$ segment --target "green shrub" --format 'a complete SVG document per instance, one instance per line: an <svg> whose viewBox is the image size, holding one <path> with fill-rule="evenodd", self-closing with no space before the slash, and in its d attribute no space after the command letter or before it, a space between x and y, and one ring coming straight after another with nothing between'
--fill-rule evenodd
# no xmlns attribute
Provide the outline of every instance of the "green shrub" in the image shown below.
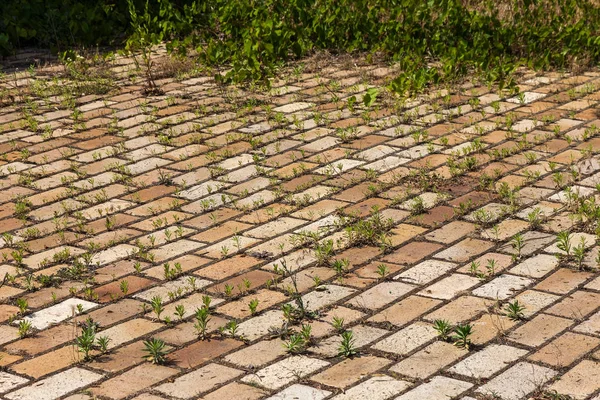
<svg viewBox="0 0 600 400"><path fill-rule="evenodd" d="M597 62L600 57L600 8L590 0L506 0L502 2L488 0L469 5L457 0L278 0L215 0L208 2L191 2L180 9L165 0L160 4L167 21L164 25L166 37L172 38L173 47L184 48L194 44L205 62L212 65L229 64L233 67L225 79L233 81L255 80L271 76L281 62L306 55L316 49L324 49L335 52L379 52L399 63L403 73L391 83L391 89L400 92L419 90L431 83L459 79L474 71L487 81L499 83L501 87L512 84L511 75L521 65L537 68L584 66ZM437 61L437 68L430 67L432 61Z"/></svg>
<svg viewBox="0 0 600 400"><path fill-rule="evenodd" d="M402 72L389 86L397 92L415 91L437 82L458 80L473 72L488 82L499 83L501 87L513 85L511 76L518 67L523 65L536 69L582 67L593 65L600 60L600 7L592 0L352 0L150 0L134 0L139 20L153 21L156 36L167 39L170 50L182 52L194 47L205 64L230 68L224 80L236 82L255 80L267 81L283 62L305 56L318 49L336 52L377 52L398 63ZM61 50L66 46L123 44L129 35L136 32L126 0L9 0L0 5L0 51L6 52L25 45L39 45Z"/></svg>

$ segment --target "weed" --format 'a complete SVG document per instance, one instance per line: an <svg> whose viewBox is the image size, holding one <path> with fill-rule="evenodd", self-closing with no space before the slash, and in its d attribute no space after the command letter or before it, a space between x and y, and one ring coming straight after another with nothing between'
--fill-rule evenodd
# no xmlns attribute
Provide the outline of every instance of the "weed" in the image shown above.
<svg viewBox="0 0 600 400"><path fill-rule="evenodd" d="M24 315L28 307L28 301L24 298L20 298L15 301L15 302L19 309L20 314L23 315Z"/></svg>
<svg viewBox="0 0 600 400"><path fill-rule="evenodd" d="M83 354L83 360L88 362L91 358L91 352L94 348L96 340L96 333L97 325L90 323L92 321L88 321L88 323L84 324L82 328L81 334L75 338L75 341L79 352Z"/></svg>
<svg viewBox="0 0 600 400"><path fill-rule="evenodd" d="M390 248L388 233L392 228L394 224L392 218L384 219L378 209L376 207L371 210L369 218L365 219L360 219L345 228L345 232L350 246L374 245L379 247L385 251Z"/></svg>
<svg viewBox="0 0 600 400"><path fill-rule="evenodd" d="M338 351L338 355L345 357L351 357L359 353L355 346L355 340L352 331L348 331L341 332L341 342Z"/></svg>
<svg viewBox="0 0 600 400"><path fill-rule="evenodd" d="M446 320L445 320L438 319L434 321L434 328L437 332L438 336L441 340L446 341L448 340L453 329L451 324Z"/></svg>
<svg viewBox="0 0 600 400"><path fill-rule="evenodd" d="M524 306L518 302L518 300L513 301L515 302L510 302L506 305L505 310L506 316L510 319L514 321L524 320L525 316L523 312L525 310L525 306Z"/></svg>
<svg viewBox="0 0 600 400"><path fill-rule="evenodd" d="M225 328L231 336L235 338L237 334L237 332L239 325L237 321L236 320L232 320L226 324Z"/></svg>
<svg viewBox="0 0 600 400"><path fill-rule="evenodd" d="M558 393L555 389L551 391L545 391L539 395L534 398L534 400L573 400L573 397L566 395Z"/></svg>
<svg viewBox="0 0 600 400"><path fill-rule="evenodd" d="M195 310L194 316L195 320L194 327L198 335L202 340L206 339L207 331L208 324L211 319L210 315L210 311L208 307L202 307Z"/></svg>
<svg viewBox="0 0 600 400"><path fill-rule="evenodd" d="M140 51L146 79L146 92L149 94L160 94L161 92L156 85L152 71L153 62L151 58L151 47L159 43L162 39L162 31L157 27L158 21L151 15L149 7L149 0L146 1L144 10L142 14L138 14L135 4L132 0L127 0L132 31L132 35L128 39L126 45L126 49L131 53L138 68L140 67L135 51Z"/></svg>
<svg viewBox="0 0 600 400"><path fill-rule="evenodd" d="M425 209L424 202L421 196L416 196L412 201L410 204L410 210L412 215L419 215L425 212Z"/></svg>
<svg viewBox="0 0 600 400"><path fill-rule="evenodd" d="M537 207L527 214L527 220L529 223L532 229L538 229L541 225L543 221L543 214L540 208Z"/></svg>
<svg viewBox="0 0 600 400"><path fill-rule="evenodd" d="M255 315L257 312L257 308L259 304L259 300L257 299L252 299L249 303L248 305L251 315Z"/></svg>
<svg viewBox="0 0 600 400"><path fill-rule="evenodd" d="M99 351L103 354L107 353L108 351L108 346L111 339L107 336L102 336L97 338L97 344Z"/></svg>
<svg viewBox="0 0 600 400"><path fill-rule="evenodd" d="M471 344L470 337L472 333L472 326L468 324L463 325L458 325L454 330L454 334L452 337L454 343L457 347L464 348L468 350Z"/></svg>
<svg viewBox="0 0 600 400"><path fill-rule="evenodd" d="M14 209L14 213L15 217L20 218L18 219L24 220L28 219L28 215L33 205L30 201L22 197L16 199Z"/></svg>
<svg viewBox="0 0 600 400"><path fill-rule="evenodd" d="M340 333L344 331L344 318L338 317L333 317L332 324L333 328L338 332L340 332Z"/></svg>
<svg viewBox="0 0 600 400"><path fill-rule="evenodd" d="M557 248L565 253L567 257L571 255L571 241L572 235L567 231L562 231L557 234Z"/></svg>
<svg viewBox="0 0 600 400"><path fill-rule="evenodd" d="M128 292L129 288L128 281L126 280L122 280L120 283L120 289L124 296L126 296Z"/></svg>
<svg viewBox="0 0 600 400"><path fill-rule="evenodd" d="M299 354L305 351L305 340L301 335L297 334L292 334L287 341L283 342L283 345L287 352L293 354Z"/></svg>
<svg viewBox="0 0 600 400"><path fill-rule="evenodd" d="M157 295L157 296L152 297L151 302L151 307L156 316L157 319L160 320L160 316L161 314L164 310L163 301L161 297Z"/></svg>
<svg viewBox="0 0 600 400"><path fill-rule="evenodd" d="M20 338L24 338L30 335L32 331L32 324L30 321L26 320L20 320L18 324L18 334Z"/></svg>
<svg viewBox="0 0 600 400"><path fill-rule="evenodd" d="M165 363L166 359L166 353L165 349L166 345L165 342L160 339L152 338L143 342L144 346L144 350L147 354L144 358L154 364L161 365Z"/></svg>
<svg viewBox="0 0 600 400"><path fill-rule="evenodd" d="M385 264L381 264L377 266L377 273L380 277L381 279L385 279L388 274L389 274L389 270L387 266Z"/></svg>
<svg viewBox="0 0 600 400"><path fill-rule="evenodd" d="M349 260L347 259L343 259L339 260L335 260L332 264L332 267L338 276L341 276L347 273L349 265Z"/></svg>
<svg viewBox="0 0 600 400"><path fill-rule="evenodd" d="M184 305L180 304L175 307L175 314L179 319L180 321L183 320L183 319L185 315L185 309Z"/></svg>
<svg viewBox="0 0 600 400"><path fill-rule="evenodd" d="M334 245L333 240L326 240L322 242L316 242L315 245L314 250L317 260L318 265L325 265L329 264L329 260L330 260L334 253Z"/></svg>
<svg viewBox="0 0 600 400"><path fill-rule="evenodd" d="M488 259L485 268L485 272L480 271L479 266L480 268L480 261L472 261L469 269L471 274L476 277L483 280L488 279L492 277L496 274L496 260L492 259Z"/></svg>
<svg viewBox="0 0 600 400"><path fill-rule="evenodd" d="M307 345L311 343L312 343L312 326L309 324L302 324L300 334Z"/></svg>
<svg viewBox="0 0 600 400"><path fill-rule="evenodd" d="M524 248L525 244L523 235L520 233L516 233L511 240L511 247L517 252L514 256L515 259L520 259L521 257L522 249Z"/></svg>
<svg viewBox="0 0 600 400"><path fill-rule="evenodd" d="M176 278L182 274L183 273L181 264L176 262L172 268L169 263L165 263L164 265L163 263L163 273L166 280L172 280Z"/></svg>
<svg viewBox="0 0 600 400"><path fill-rule="evenodd" d="M473 212L473 216L477 224L481 226L481 227L485 227L489 226L492 222L494 217L492 213L482 208L477 210Z"/></svg>
<svg viewBox="0 0 600 400"><path fill-rule="evenodd" d="M305 317L313 315L306 308L297 283L298 275L292 272L288 266L287 261L283 259L280 267L278 264L274 264L274 272L285 277L289 277L292 285L291 297L296 306L295 308L290 304L283 304L282 309L288 321L299 320L303 320Z"/></svg>
<svg viewBox="0 0 600 400"><path fill-rule="evenodd" d="M233 292L234 286L229 284L225 284L224 287L224 293L226 297L231 297Z"/></svg>
<svg viewBox="0 0 600 400"><path fill-rule="evenodd" d="M585 258L586 252L586 246L587 244L584 237L581 237L580 242L578 245L573 248L573 257L575 261L577 264L578 269L583 269L583 262Z"/></svg>

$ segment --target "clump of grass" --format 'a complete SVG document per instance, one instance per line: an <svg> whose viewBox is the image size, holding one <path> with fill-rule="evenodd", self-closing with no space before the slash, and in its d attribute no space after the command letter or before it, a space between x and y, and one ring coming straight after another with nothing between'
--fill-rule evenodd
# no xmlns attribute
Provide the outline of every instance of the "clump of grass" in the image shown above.
<svg viewBox="0 0 600 400"><path fill-rule="evenodd" d="M357 354L359 352L355 346L355 340L353 334L353 332L348 330L341 333L341 342L338 351L338 355L345 357L351 357Z"/></svg>
<svg viewBox="0 0 600 400"><path fill-rule="evenodd" d="M514 302L510 302L506 305L505 310L506 316L510 319L514 321L516 321L523 320L525 317L524 313L525 307L516 300Z"/></svg>
<svg viewBox="0 0 600 400"><path fill-rule="evenodd" d="M375 206L371 211L369 218L361 218L349 223L346 227L345 230L348 242L352 246L372 245L380 247L384 251L390 248L389 232L392 228L394 224L391 218L386 219L382 216L380 211Z"/></svg>
<svg viewBox="0 0 600 400"><path fill-rule="evenodd" d="M468 324L452 326L452 325L449 321L439 319L434 321L433 326L437 333L440 340L454 343L455 346L469 350L471 343L470 336L472 335L473 331L472 325Z"/></svg>
<svg viewBox="0 0 600 400"><path fill-rule="evenodd" d="M164 341L156 338L152 338L143 342L144 346L144 351L148 354L144 357L153 364L163 365L166 361L166 353L165 349L166 345Z"/></svg>

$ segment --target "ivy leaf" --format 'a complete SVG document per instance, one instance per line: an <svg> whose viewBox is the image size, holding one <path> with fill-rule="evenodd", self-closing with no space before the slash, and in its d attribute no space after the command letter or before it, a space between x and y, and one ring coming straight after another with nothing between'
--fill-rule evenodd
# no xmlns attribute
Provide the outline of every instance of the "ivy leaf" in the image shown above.
<svg viewBox="0 0 600 400"><path fill-rule="evenodd" d="M363 97L363 102L366 107L370 107L374 104L379 91L375 88L369 88Z"/></svg>

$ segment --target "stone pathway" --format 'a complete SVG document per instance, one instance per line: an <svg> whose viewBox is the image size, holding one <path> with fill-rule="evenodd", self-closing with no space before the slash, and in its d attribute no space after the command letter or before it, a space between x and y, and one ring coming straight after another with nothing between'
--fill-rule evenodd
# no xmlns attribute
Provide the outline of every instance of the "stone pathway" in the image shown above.
<svg viewBox="0 0 600 400"><path fill-rule="evenodd" d="M362 104L366 89L382 87L395 73L389 67L339 62L286 72L270 91L256 92L222 87L206 76L164 77L157 82L164 95L144 95L142 77L134 79L132 59L118 58L108 68L114 80L107 92L102 75L78 81L66 80L60 65L4 76L0 114L0 275L5 277L0 292L0 398L9 400L44 399L302 399L438 400L600 399L600 259L596 236L600 215L600 142L599 129L600 73L593 71L578 75L522 73L518 95L498 94L487 87L471 83L401 102L380 90L371 108ZM145 340L163 340L167 360L159 365L146 360ZM87 360L76 344L92 318L96 342ZM442 320L457 331L468 325L472 331L463 342L454 331L442 339L436 327ZM199 316L208 305L208 321L203 328ZM73 88L74 96L61 95L61 86Z"/></svg>

